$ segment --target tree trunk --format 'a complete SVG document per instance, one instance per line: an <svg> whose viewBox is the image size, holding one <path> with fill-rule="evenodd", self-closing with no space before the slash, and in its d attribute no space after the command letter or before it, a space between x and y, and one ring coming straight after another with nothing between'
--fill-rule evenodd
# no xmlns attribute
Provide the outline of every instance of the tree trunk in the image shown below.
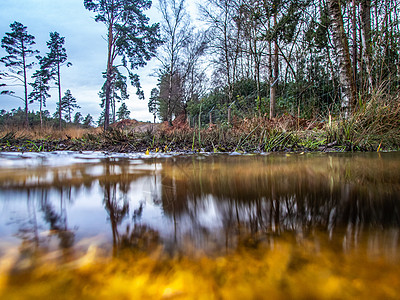
<svg viewBox="0 0 400 300"><path fill-rule="evenodd" d="M352 49L353 69L353 78L356 91L355 91L357 96L357 51L357 31L356 12L356 0L352 0L352 36L353 42Z"/></svg>
<svg viewBox="0 0 400 300"><path fill-rule="evenodd" d="M168 124L169 126L173 126L172 121L172 93L173 77L174 59L174 55L172 54L171 62L170 66L169 75L169 82L168 93L167 112L167 118Z"/></svg>
<svg viewBox="0 0 400 300"><path fill-rule="evenodd" d="M42 110L43 98L44 97L40 96L40 126L42 130L43 125L42 116Z"/></svg>
<svg viewBox="0 0 400 300"><path fill-rule="evenodd" d="M271 94L271 86L273 82L273 78L272 63L272 42L270 39L268 42L268 54L267 71L267 75L269 79L270 88L270 92ZM271 28L270 19L268 19L268 32ZM270 99L271 99L271 95L270 94ZM270 106L271 108L271 104L270 102Z"/></svg>
<svg viewBox="0 0 400 300"><path fill-rule="evenodd" d="M348 42L344 29L343 20L341 9L340 0L329 0L330 18L331 16L333 39L336 50L337 57L337 61L339 66L339 79L341 87L341 91L342 101L341 106L344 114L344 118L347 118L351 112L352 107L354 107L356 103L356 93L355 84L353 78L352 68L349 51Z"/></svg>
<svg viewBox="0 0 400 300"><path fill-rule="evenodd" d="M371 7L371 0L361 0L360 10L361 20L361 32L363 52L363 59L365 64L368 86L368 91L371 92L373 88L373 83L371 65Z"/></svg>
<svg viewBox="0 0 400 300"><path fill-rule="evenodd" d="M57 68L58 84L59 102L59 128L61 131L62 124L61 119L62 121L62 108L61 103L62 105L61 94L61 90L60 73L60 64L59 59L57 63Z"/></svg>
<svg viewBox="0 0 400 300"><path fill-rule="evenodd" d="M23 40L21 40L22 53L23 65L24 86L25 105L25 127L28 127L29 125L28 112L28 98L27 83L27 79L26 64L25 53Z"/></svg>
<svg viewBox="0 0 400 300"><path fill-rule="evenodd" d="M279 71L278 48L277 40L275 40L274 43L273 68L273 74L272 79L270 85L270 119L274 118L275 117L276 97L276 89L278 82ZM277 23L277 17L275 12L274 17L274 27L276 27Z"/></svg>
<svg viewBox="0 0 400 300"><path fill-rule="evenodd" d="M109 118L110 106L111 87L112 83L112 76L113 56L112 52L113 40L113 25L112 21L111 21L108 27L108 52L107 67L107 71L105 89L105 103L104 124L104 131L108 130L110 122Z"/></svg>
<svg viewBox="0 0 400 300"><path fill-rule="evenodd" d="M224 33L224 54L227 79L228 87L228 104L232 103L233 99L233 87L231 75L231 68L230 64L229 47L228 37L227 26L227 16L225 16Z"/></svg>
<svg viewBox="0 0 400 300"><path fill-rule="evenodd" d="M109 118L110 106L110 102L111 84L111 77L112 77L111 73L111 69L108 64L107 69L106 88L105 110L104 117L104 129L105 131L108 130L110 122Z"/></svg>

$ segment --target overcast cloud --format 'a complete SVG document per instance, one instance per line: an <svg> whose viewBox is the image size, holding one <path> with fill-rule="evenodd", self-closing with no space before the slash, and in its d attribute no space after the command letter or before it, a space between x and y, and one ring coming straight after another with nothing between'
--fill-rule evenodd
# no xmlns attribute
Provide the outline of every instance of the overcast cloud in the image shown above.
<svg viewBox="0 0 400 300"><path fill-rule="evenodd" d="M49 33L56 31L65 38L65 47L67 51L68 59L72 64L70 68L63 67L61 71L61 78L62 94L69 88L81 107L79 111L85 116L89 113L97 120L101 111L98 93L104 81L101 74L106 68L107 46L105 39L106 33L105 25L94 21L94 14L84 8L83 0L0 0L0 37L11 31L9 25L16 20L26 26L28 33L34 35L36 43L35 48L43 55L48 52L46 43L49 39ZM137 71L141 78L141 82L147 100L138 100L133 87L129 87L130 98L126 102L131 112L131 118L143 121L152 121L152 116L148 111L147 104L151 89L157 85L157 78L152 75L157 66L157 62L154 58L146 67ZM24 104L21 100L7 96L0 96L0 108L8 110L20 107L24 108ZM47 108L53 115L58 98L55 87L51 92L52 97L47 100ZM151 19L151 23L159 22L157 10L154 6L156 1L153 1L153 8L146 13ZM33 104L28 109L37 111L39 105ZM4 49L0 47L0 58L6 55ZM36 66L30 71L29 76L34 72ZM22 90L16 92L23 97ZM4 71L4 64L0 68Z"/></svg>

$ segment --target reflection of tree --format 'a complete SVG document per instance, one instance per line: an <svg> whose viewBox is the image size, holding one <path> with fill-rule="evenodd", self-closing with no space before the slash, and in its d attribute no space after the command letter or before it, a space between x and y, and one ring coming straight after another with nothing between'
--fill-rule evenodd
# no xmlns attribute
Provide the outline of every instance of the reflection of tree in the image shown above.
<svg viewBox="0 0 400 300"><path fill-rule="evenodd" d="M46 193L42 193L43 197L41 199L40 204L40 208L43 213L45 222L49 224L51 233L55 233L60 241L59 246L63 249L67 249L72 247L74 243L74 233L68 229L67 218L67 212L66 203L72 202L72 197L71 186L67 187L61 187L58 189L60 198L59 209L58 214L53 204L49 200Z"/></svg>
<svg viewBox="0 0 400 300"><path fill-rule="evenodd" d="M110 183L109 181L105 181L101 184L104 189L104 206L109 216L113 237L113 252L115 256L121 251L126 249L137 250L147 250L154 249L159 242L159 236L158 232L148 227L148 226L137 223L140 218L143 211L143 203L140 203L139 207L133 211L132 219L134 223L132 227L130 223L127 223L125 231L121 234L118 229L118 228L129 213L129 200L127 197L126 188L115 183ZM118 191L121 192L122 196L118 198Z"/></svg>
<svg viewBox="0 0 400 300"><path fill-rule="evenodd" d="M20 225L16 236L22 240L20 250L19 257L14 266L17 269L21 267L24 269L28 267L33 267L37 262L40 255L43 251L50 251L50 246L49 240L39 233L45 229L39 218L37 213L42 213L43 219L49 226L49 233L48 237L56 236L59 240L59 247L64 250L70 249L74 243L74 233L68 228L67 221L67 214L66 203L71 201L71 187L57 189L59 197L54 197L59 200L59 210L56 209L56 201L50 201L49 190L45 188L27 188L22 192L26 195L27 211L28 215L27 219L22 221ZM67 258L69 251L63 251L63 258Z"/></svg>
<svg viewBox="0 0 400 300"><path fill-rule="evenodd" d="M117 187L119 187L119 183L112 181L111 174L115 174L114 169L113 171L114 166L107 162L103 165L105 174L102 180L99 181L100 185L104 190L104 198L103 202L106 210L109 216L109 220L110 220L113 238L113 247L114 251L116 250L119 243L120 243L118 231L118 227L129 212L129 204L128 200L126 196L128 188L126 185L122 185L123 190L121 198L117 198Z"/></svg>
<svg viewBox="0 0 400 300"><path fill-rule="evenodd" d="M113 237L113 246L115 249L120 242L118 231L118 227L129 212L129 203L126 198L121 199L117 199L117 184L113 184L106 182L103 187L104 189L104 205L106 210L108 214L111 225Z"/></svg>
<svg viewBox="0 0 400 300"><path fill-rule="evenodd" d="M32 252L36 251L39 246L39 242L40 242L39 238L38 225L36 211L36 201L31 197L32 192L29 188L27 191L27 209L28 217L26 221L21 223L19 227L18 233L15 235L22 240L22 244L24 249L30 248Z"/></svg>
<svg viewBox="0 0 400 300"><path fill-rule="evenodd" d="M397 173L391 175L386 168L367 168L359 162L354 163L352 159L337 158L333 156L330 161L325 159L321 162L316 159L308 161L295 160L282 163L266 158L248 158L242 157L236 162L234 158L208 158L201 160L164 162L162 173L162 201L164 211L174 218L174 223L188 218L193 222L187 226L196 231L199 236L204 235L204 230L198 226L197 217L207 211L208 202L211 194L217 215L222 222L222 227L225 233L225 244L227 248L242 232L255 235L261 232L275 234L287 232L308 232L314 229L320 229L329 233L342 232L346 228L354 233L364 228L388 228L400 226L400 203L398 199L400 188Z"/></svg>
<svg viewBox="0 0 400 300"><path fill-rule="evenodd" d="M155 230L144 224L134 223L133 228L128 224L124 233L120 236L119 250L129 250L150 252L156 249L160 242L159 233Z"/></svg>
<svg viewBox="0 0 400 300"><path fill-rule="evenodd" d="M147 226L137 223L140 219L144 208L144 204L142 201L139 205L132 213L133 226L128 222L126 225L125 231L121 234L119 228L130 212L128 193L131 185L134 180L137 180L137 177L133 177L125 176L128 174L128 170L121 167L122 174L123 178L119 177L113 178L115 174L115 166L109 163L103 165L105 174L99 182L104 191L104 207L108 214L111 226L113 238L113 252L115 256L121 251L125 249L142 250L153 248L159 243L159 236L158 232L153 230ZM129 165L125 165L126 169Z"/></svg>

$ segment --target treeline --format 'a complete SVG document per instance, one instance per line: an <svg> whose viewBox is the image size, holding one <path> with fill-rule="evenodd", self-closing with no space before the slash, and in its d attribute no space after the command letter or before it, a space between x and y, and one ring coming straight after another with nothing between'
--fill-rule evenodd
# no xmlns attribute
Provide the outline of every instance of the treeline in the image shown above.
<svg viewBox="0 0 400 300"><path fill-rule="evenodd" d="M53 115L47 110L34 112L32 111L28 111L28 126L31 127L40 127L38 126L47 127L58 128L59 126L58 112L56 111ZM20 107L17 109L13 109L9 112L5 110L0 110L0 126L7 128L20 128L26 125L26 115L25 110ZM67 126L67 124L85 128L89 128L94 127L95 123L92 116L89 114L83 117L80 112L76 112L71 120L62 119L61 123L63 128Z"/></svg>
<svg viewBox="0 0 400 300"><path fill-rule="evenodd" d="M230 111L237 117L267 116L273 118L284 113L307 118L316 118L334 114L347 117L367 102L370 96L378 91L395 94L399 92L400 74L399 47L400 30L399 17L400 9L398 0L373 1L366 0L339 1L281 0L204 0L199 6L202 28L196 28L188 13L186 0L159 0L159 7L162 14L161 34L164 41L159 56L162 63L158 76L159 80L157 87L152 90L148 110L164 121L170 122L175 116L184 115L192 122L226 122Z"/></svg>

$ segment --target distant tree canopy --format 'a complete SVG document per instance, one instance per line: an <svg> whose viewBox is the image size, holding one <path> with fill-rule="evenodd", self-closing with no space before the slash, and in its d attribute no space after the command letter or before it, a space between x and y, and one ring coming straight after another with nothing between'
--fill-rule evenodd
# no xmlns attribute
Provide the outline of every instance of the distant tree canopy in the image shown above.
<svg viewBox="0 0 400 300"><path fill-rule="evenodd" d="M0 126L4 126L7 128L23 128L25 123L25 111L20 107L17 109L12 109L9 113L5 110L0 110ZM40 115L40 111L35 112L31 111L28 112L28 125L32 127L39 126L45 126L49 127L58 128L59 124L58 116L57 114L57 118L53 118L48 110L43 110ZM67 125L66 121L62 119L62 125L65 126ZM75 124L80 126L80 124ZM94 125L93 123L90 125Z"/></svg>
<svg viewBox="0 0 400 300"><path fill-rule="evenodd" d="M84 118L83 123L83 125L86 127L90 127L94 125L94 121L92 116L89 114Z"/></svg>

